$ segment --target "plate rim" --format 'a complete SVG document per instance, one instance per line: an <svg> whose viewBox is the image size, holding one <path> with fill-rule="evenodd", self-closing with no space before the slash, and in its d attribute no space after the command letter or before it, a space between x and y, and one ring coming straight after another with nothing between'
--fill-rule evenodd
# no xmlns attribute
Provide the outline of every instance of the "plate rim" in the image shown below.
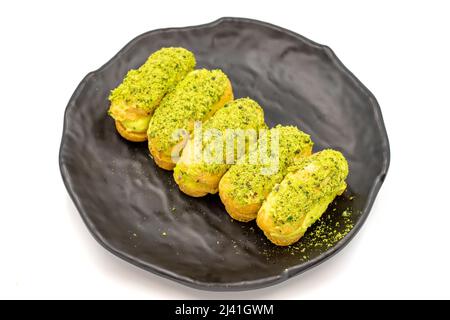
<svg viewBox="0 0 450 320"><path fill-rule="evenodd" d="M257 289L277 284L296 276L326 261L342 250L354 237L368 218L376 197L386 177L390 163L390 145L381 109L374 95L343 63L336 55L332 49L326 45L320 44L297 33L270 23L254 19L227 16L208 23L190 26L162 28L149 31L136 36L123 47L110 59L98 69L90 72L83 78L70 98L64 112L64 122L58 156L61 176L68 193L83 221L92 236L101 246L114 255L140 268L165 278L196 289L212 291L240 291ZM371 187L366 205L361 212L361 217L349 233L332 248L305 263L288 268L278 275L247 281L239 281L227 283L201 281L181 275L133 257L109 244L96 229L95 225L89 220L87 213L82 210L78 197L72 189L64 162L62 152L67 136L66 132L69 112L73 107L75 101L83 90L87 82L98 73L100 73L125 52L133 47L135 43L149 35L174 30L191 30L201 28L214 27L224 22L242 22L254 24L270 28L288 34L309 45L322 50L342 73L348 76L361 91L366 94L372 107L382 140L385 146L383 153L384 160L381 171L377 176Z"/></svg>

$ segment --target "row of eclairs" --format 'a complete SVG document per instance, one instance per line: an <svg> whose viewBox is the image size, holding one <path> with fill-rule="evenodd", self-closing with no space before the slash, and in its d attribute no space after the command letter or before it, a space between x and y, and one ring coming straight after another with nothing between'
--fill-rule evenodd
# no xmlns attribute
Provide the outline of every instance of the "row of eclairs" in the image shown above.
<svg viewBox="0 0 450 320"><path fill-rule="evenodd" d="M234 98L232 85L226 74L220 70L195 69L196 61L194 54L185 48L167 47L154 52L143 65L128 72L122 82L111 92L109 99L111 103L108 113L114 120L117 131L124 139L135 142L147 141L150 154L160 168L173 171L173 177L182 192L193 197L200 197L218 193L229 215L234 219L244 222L256 220L257 224L271 242L280 246L286 246L297 242L311 225L320 218L334 198L345 191L349 165L340 151L328 149L313 153L313 143L309 135L294 126L280 124L268 129L265 121L263 108L252 98ZM229 129L265 131L265 142L277 136L277 170L269 170L272 163L268 161L248 161L259 157L261 151L246 140L244 149L235 163L229 163L225 158L214 162L195 158L195 135L211 130L224 134ZM204 150L211 148L212 140L204 137L197 148ZM178 129L188 134L187 142L184 135L173 135ZM193 129L197 122L203 123L200 132ZM174 151L181 155L174 160ZM260 145L257 140L254 145Z"/></svg>

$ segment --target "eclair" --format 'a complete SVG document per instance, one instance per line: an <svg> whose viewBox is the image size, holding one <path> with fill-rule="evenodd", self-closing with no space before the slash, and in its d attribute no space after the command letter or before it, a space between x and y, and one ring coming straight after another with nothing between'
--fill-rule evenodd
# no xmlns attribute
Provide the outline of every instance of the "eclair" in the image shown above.
<svg viewBox="0 0 450 320"><path fill-rule="evenodd" d="M148 137L148 145L150 153L158 166L169 171L173 169L181 151L186 143L190 134L193 130L196 121L201 122L208 120L212 116L228 102L233 99L233 94L231 84L227 76L220 70L213 70L199 69L191 72L177 85L175 89L162 100L160 106L155 112L150 122L147 133Z"/></svg>
<svg viewBox="0 0 450 320"><path fill-rule="evenodd" d="M335 197L342 194L346 188L345 180L348 174L348 164L342 153L331 149L327 149L304 158L288 170L290 171L280 184L275 185L257 214L257 224L271 242L280 246L286 246L297 242L311 225L321 217Z"/></svg>
<svg viewBox="0 0 450 320"><path fill-rule="evenodd" d="M219 182L222 177L230 167L235 158L248 152L251 140L244 137L241 152L238 152L237 147L234 140L227 145L227 141L229 137L236 133L242 132L244 136L246 131L257 132L262 129L266 129L263 110L258 103L249 98L243 98L229 102L204 124L200 133L203 136L200 143L195 134L189 141L184 149L178 162L174 170L174 178L181 191L193 197L200 197L209 193L212 194L217 193ZM227 157L227 149L232 151L231 157Z"/></svg>
<svg viewBox="0 0 450 320"><path fill-rule="evenodd" d="M183 48L163 48L152 54L142 66L137 69L129 71L120 85L111 91L109 98L111 104L108 113L115 121L115 125L118 132L121 136L130 141L138 142L147 140L147 130L151 117L165 95L172 91L175 87L188 73L194 69L196 63L195 58L193 53Z"/></svg>

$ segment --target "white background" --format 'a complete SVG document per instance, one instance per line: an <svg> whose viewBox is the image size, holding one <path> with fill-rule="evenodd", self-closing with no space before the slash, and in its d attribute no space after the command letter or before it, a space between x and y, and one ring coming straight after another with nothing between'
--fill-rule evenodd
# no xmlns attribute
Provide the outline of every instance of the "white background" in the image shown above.
<svg viewBox="0 0 450 320"><path fill-rule="evenodd" d="M375 1L371 4L361 1L231 1L106 1L4 2L0 3L0 114L1 118L0 187L0 298L218 298L290 299L329 298L450 298L450 208L449 144L450 40L450 10L446 2ZM258 19L285 27L332 48L343 62L376 96L381 106L391 145L391 167L369 218L359 234L340 254L316 268L279 285L264 289L238 293L212 293L191 289L133 267L108 253L95 242L83 224L63 185L58 166L58 151L62 130L64 109L72 93L85 74L100 67L135 36L156 28L202 24L215 20L222 16L238 16Z"/></svg>

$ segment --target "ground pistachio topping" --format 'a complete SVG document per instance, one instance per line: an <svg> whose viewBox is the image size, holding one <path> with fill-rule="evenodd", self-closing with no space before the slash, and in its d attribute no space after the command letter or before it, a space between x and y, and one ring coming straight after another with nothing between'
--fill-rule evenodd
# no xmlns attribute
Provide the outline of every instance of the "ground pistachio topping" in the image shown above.
<svg viewBox="0 0 450 320"><path fill-rule="evenodd" d="M269 131L267 137L268 147L263 151L261 148L265 141L258 141L258 147L235 165L233 165L227 173L227 178L231 185L230 195L234 200L242 205L253 203L262 203L272 189L275 184L280 183L286 174L288 167L292 165L295 160L311 154L313 143L309 135L301 131L296 126L286 126L278 125ZM278 154L272 152L271 137L274 133L278 133ZM263 160L260 154L266 150L268 162ZM276 168L277 169L270 173L264 169ZM256 163L248 160L253 157L257 160ZM275 156L272 160L271 153Z"/></svg>
<svg viewBox="0 0 450 320"><path fill-rule="evenodd" d="M183 48L177 48L172 47L161 49L152 54L140 68L131 70L128 72L123 81L119 86L111 91L109 98L112 105L121 106L125 108L132 106L147 111L149 114L153 112L163 97L175 87L177 83L183 79L188 73L194 69L196 63L193 53ZM112 111L111 116L115 117Z"/></svg>
<svg viewBox="0 0 450 320"><path fill-rule="evenodd" d="M257 131L268 128L267 127L264 120L264 112L257 102L249 98L241 98L228 103L203 125L203 131L208 131L215 130L222 133L222 137L225 137L225 133L227 129L239 129L243 130L252 129ZM226 163L226 153L223 149L223 160L218 163L207 163L203 162L195 166L203 167L201 168L210 174L225 173L231 165ZM204 138L202 142L202 151L209 147L210 141ZM250 148L249 141L246 140L246 151ZM213 152L210 156L214 157ZM236 144L235 146L235 155L236 153ZM224 149L226 146L224 142Z"/></svg>
<svg viewBox="0 0 450 320"><path fill-rule="evenodd" d="M148 130L148 135L150 139L154 139L158 150L170 152L172 146L176 145L182 137L178 139L173 139L173 135L176 130L186 130L189 134L193 129L194 122L206 120L207 116L211 115L214 106L220 99L229 85L229 81L226 75L220 70L215 70L199 69L191 72L177 85L175 89L162 100L160 106L155 112L150 122Z"/></svg>

